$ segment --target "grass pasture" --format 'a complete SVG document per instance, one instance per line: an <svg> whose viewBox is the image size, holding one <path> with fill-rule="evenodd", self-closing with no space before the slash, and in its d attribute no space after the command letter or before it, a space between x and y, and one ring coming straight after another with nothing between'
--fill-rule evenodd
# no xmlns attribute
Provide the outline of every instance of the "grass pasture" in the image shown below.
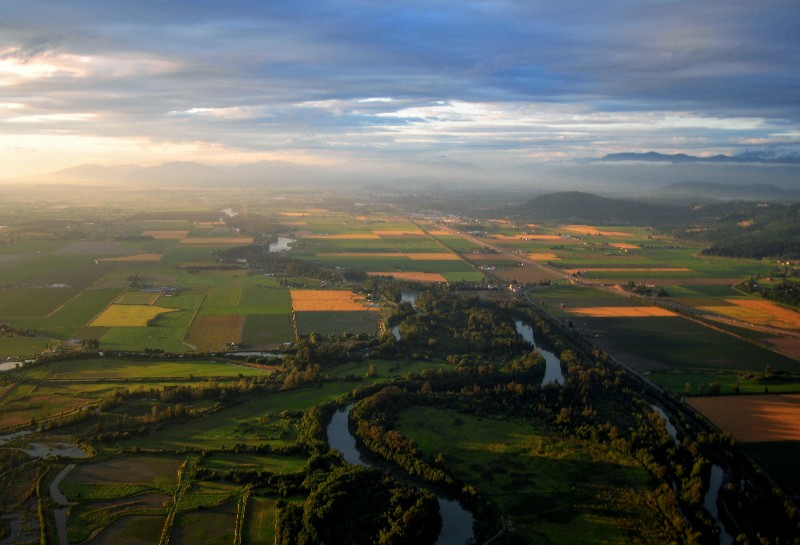
<svg viewBox="0 0 800 545"><path fill-rule="evenodd" d="M165 515L130 515L119 517L102 531L91 541L92 545L151 545L158 542L165 519Z"/></svg>
<svg viewBox="0 0 800 545"><path fill-rule="evenodd" d="M245 317L238 315L213 315L205 314L195 317L190 327L189 331L184 341L199 351L220 351L230 344L240 344Z"/></svg>
<svg viewBox="0 0 800 545"><path fill-rule="evenodd" d="M327 311L296 312L295 317L298 335L305 336L314 333L321 335L340 335L344 333L355 333L376 334L383 318L379 312L367 312L360 310L358 311Z"/></svg>
<svg viewBox="0 0 800 545"><path fill-rule="evenodd" d="M256 545L274 543L275 539L274 530L276 511L276 502L274 499L258 497L250 495L246 509L246 518L243 530L243 545Z"/></svg>
<svg viewBox="0 0 800 545"><path fill-rule="evenodd" d="M561 544L627 543L625 530L643 518L648 511L640 492L647 489L649 481L647 474L635 461L590 443L564 437L536 424L480 418L453 411L424 407L413 407L400 412L398 429L419 446L420 450L432 456L442 453L446 466L465 482L473 485L495 502L510 516L514 534L523 542Z"/></svg>
<svg viewBox="0 0 800 545"><path fill-rule="evenodd" d="M115 304L130 305L154 305L161 295L160 293L137 291L126 291L119 296L114 302Z"/></svg>
<svg viewBox="0 0 800 545"><path fill-rule="evenodd" d="M593 342L616 356L618 352L660 364L661 368L669 368L681 370L696 369L723 369L762 372L766 365L772 365L776 371L792 371L796 366L796 362L784 356L777 354L721 332L701 326L682 317L638 317L634 318L581 318L577 325L598 335ZM634 360L631 366L643 369L651 366L640 366Z"/></svg>
<svg viewBox="0 0 800 545"><path fill-rule="evenodd" d="M71 411L88 403L91 399L68 394L56 395L48 395L38 392L36 385L26 384L17 384L13 389L7 392L0 402L0 428L29 424L32 419L40 419Z"/></svg>
<svg viewBox="0 0 800 545"><path fill-rule="evenodd" d="M172 531L170 542L179 545L194 545L200 543L207 545L230 545L233 541L235 531L236 515L236 501L230 501L220 506L200 511L182 512L177 515Z"/></svg>
<svg viewBox="0 0 800 545"><path fill-rule="evenodd" d="M214 453L203 458L201 462L202 467L222 472L230 470L245 470L268 471L272 473L289 473L297 471L303 468L307 461L305 457L272 455L262 455L243 453Z"/></svg>
<svg viewBox="0 0 800 545"><path fill-rule="evenodd" d="M186 458L174 456L135 456L119 457L99 462L79 464L59 486L66 496L72 500L104 500L123 497L149 490L171 494L177 478L177 471L184 462Z"/></svg>
<svg viewBox="0 0 800 545"><path fill-rule="evenodd" d="M296 411L303 410L315 404L330 400L350 391L353 387L353 383L335 382L325 384L320 388L287 391L258 398L233 406L199 419L194 419L180 425L167 425L161 430L151 432L148 436L132 438L121 443L124 448L131 448L136 445L142 449L178 449L186 447L203 448L233 448L238 442L249 445L268 444L275 446L285 446L294 442L297 435L296 423L279 415L282 410Z"/></svg>
<svg viewBox="0 0 800 545"><path fill-rule="evenodd" d="M0 317L31 316L43 317L53 312L79 294L81 290L74 288L15 288L0 290Z"/></svg>
<svg viewBox="0 0 800 545"><path fill-rule="evenodd" d="M262 348L289 342L293 342L296 338L292 317L290 314L255 314L246 316L242 333L242 345L249 348Z"/></svg>
<svg viewBox="0 0 800 545"><path fill-rule="evenodd" d="M33 337L10 335L0 335L0 356L11 357L15 357L30 356L44 352L53 343L50 339L41 337Z"/></svg>
<svg viewBox="0 0 800 545"><path fill-rule="evenodd" d="M131 360L112 358L100 358L98 359L61 361L25 370L25 374L36 372L38 380L74 380L85 381L130 380L140 378L186 379L193 378L234 378L241 374L248 376L263 375L264 371L251 367L204 360Z"/></svg>

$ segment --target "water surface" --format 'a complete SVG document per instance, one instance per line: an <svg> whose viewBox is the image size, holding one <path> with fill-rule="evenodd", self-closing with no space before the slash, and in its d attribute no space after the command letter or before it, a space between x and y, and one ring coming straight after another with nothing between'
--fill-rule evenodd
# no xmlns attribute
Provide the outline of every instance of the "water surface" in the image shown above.
<svg viewBox="0 0 800 545"><path fill-rule="evenodd" d="M516 332L523 337L523 339L533 345L536 350L542 354L545 360L546 367L542 385L551 384L564 384L565 381L559 359L553 352L546 350L536 344L534 335L533 328L519 320L515 321Z"/></svg>
<svg viewBox="0 0 800 545"><path fill-rule="evenodd" d="M378 462L374 464L367 461L358 449L355 437L349 431L348 421L351 405L335 412L326 430L330 447L339 451L347 463L367 467L373 467L384 470L389 469L395 477L407 484L411 484L419 488L426 489L436 494L442 521L442 527L435 545L467 545L474 542L474 534L473 530L474 518L472 514L461 506L457 500L447 498L431 489L429 485L423 481L412 477L406 474L397 475L398 470L394 466L378 467Z"/></svg>

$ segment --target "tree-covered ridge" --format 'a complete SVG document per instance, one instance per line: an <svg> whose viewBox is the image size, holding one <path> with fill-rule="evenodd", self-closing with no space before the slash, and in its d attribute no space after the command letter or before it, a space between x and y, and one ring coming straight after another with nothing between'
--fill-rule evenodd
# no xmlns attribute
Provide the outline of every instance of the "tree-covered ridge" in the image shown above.
<svg viewBox="0 0 800 545"><path fill-rule="evenodd" d="M588 193L576 192L560 192L535 197L520 207L507 211L510 216L521 221L564 223L586 223L594 225L629 225L650 226L679 237L689 237L709 244L703 253L710 255L756 258L774 257L792 259L800 258L800 203L784 205L754 201L736 201L708 204L677 205L662 203L641 202L624 199L602 197Z"/></svg>

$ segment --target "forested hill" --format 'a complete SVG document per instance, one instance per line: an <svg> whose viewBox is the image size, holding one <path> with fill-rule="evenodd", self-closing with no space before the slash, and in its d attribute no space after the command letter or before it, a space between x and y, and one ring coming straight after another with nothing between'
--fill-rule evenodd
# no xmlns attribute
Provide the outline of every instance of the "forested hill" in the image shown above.
<svg viewBox="0 0 800 545"><path fill-rule="evenodd" d="M651 226L680 237L690 237L709 244L704 252L711 255L760 258L767 257L800 259L800 204L786 205L739 201L699 205L653 204L622 199L608 198L581 192L560 192L538 196L508 212L510 216L521 221L536 223L582 223L594 225L634 225Z"/></svg>
<svg viewBox="0 0 800 545"><path fill-rule="evenodd" d="M622 199L603 197L590 193L571 191L554 193L537 196L512 211L512 216L533 221L575 223L587 223L595 225L651 225L655 222L662 223L681 214L681 208L665 205L654 205Z"/></svg>
<svg viewBox="0 0 800 545"><path fill-rule="evenodd" d="M761 258L774 257L793 259L800 259L800 203L787 206L774 206L765 207L752 214L730 214L709 225L707 239L711 245L703 252L712 255Z"/></svg>

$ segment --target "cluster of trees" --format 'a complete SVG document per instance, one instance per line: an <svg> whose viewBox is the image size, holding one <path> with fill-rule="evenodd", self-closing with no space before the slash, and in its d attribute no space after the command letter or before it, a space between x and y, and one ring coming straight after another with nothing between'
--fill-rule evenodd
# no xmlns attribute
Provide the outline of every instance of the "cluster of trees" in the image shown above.
<svg viewBox="0 0 800 545"><path fill-rule="evenodd" d="M795 282L785 280L778 284L765 286L752 278L736 286L737 289L751 294L755 293L759 294L764 298L795 307L800 307L800 285Z"/></svg>
<svg viewBox="0 0 800 545"><path fill-rule="evenodd" d="M516 331L512 314L509 309L497 304L467 298L460 294L451 293L446 289L424 291L417 298L414 308L401 304L392 319L401 320L399 324L403 350L428 357L464 356L472 362L512 356L528 346Z"/></svg>
<svg viewBox="0 0 800 545"><path fill-rule="evenodd" d="M442 527L436 498L431 493L400 484L394 479L375 470L355 466L334 468L325 478L315 486L303 504L280 502L276 517L275 532L277 545L332 545L342 543L354 545L367 545L434 544Z"/></svg>
<svg viewBox="0 0 800 545"><path fill-rule="evenodd" d="M289 256L284 252L269 252L268 243L236 247L217 251L216 255L219 263L237 263L237 260L246 260L249 267L265 273L278 274L286 276L315 278L328 281L336 281L339 277L336 271L313 262L295 259Z"/></svg>
<svg viewBox="0 0 800 545"><path fill-rule="evenodd" d="M668 297L669 293L662 287L646 284L639 284L632 281L630 281L623 286L626 290L641 296L652 297Z"/></svg>

